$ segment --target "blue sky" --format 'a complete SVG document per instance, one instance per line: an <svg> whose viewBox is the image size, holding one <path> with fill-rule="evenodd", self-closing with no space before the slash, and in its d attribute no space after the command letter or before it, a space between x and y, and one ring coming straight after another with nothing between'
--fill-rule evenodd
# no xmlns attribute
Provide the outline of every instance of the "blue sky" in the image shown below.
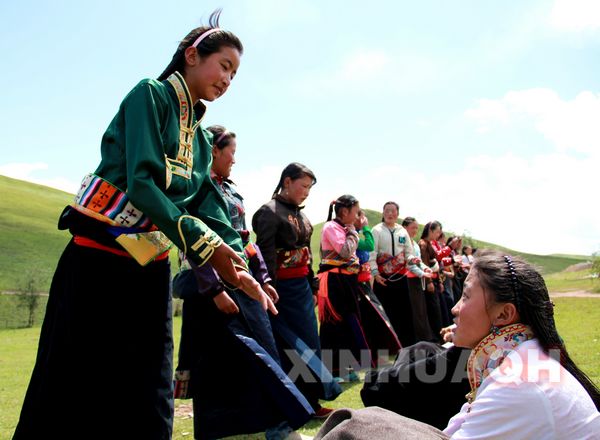
<svg viewBox="0 0 600 440"><path fill-rule="evenodd" d="M34 2L25 0L0 4L0 48L3 60L0 117L0 173L73 191L83 176L98 166L100 138L126 93L143 77L156 77L168 63L179 41L189 30L205 22L213 8L223 7L221 26L235 32L246 46L239 72L226 96L210 104L205 122L223 124L238 134L237 162L232 176L246 200L249 215L268 200L282 168L291 161L304 162L319 178L305 209L314 223L325 220L329 200L347 192L356 196L364 207L378 209L389 199L400 203L400 216L414 215L421 223L437 218L448 229L524 251L540 253L590 253L600 250L600 210L596 201L600 163L600 2L592 0L498 1L321 1L317 0L145 1L72 1Z"/></svg>

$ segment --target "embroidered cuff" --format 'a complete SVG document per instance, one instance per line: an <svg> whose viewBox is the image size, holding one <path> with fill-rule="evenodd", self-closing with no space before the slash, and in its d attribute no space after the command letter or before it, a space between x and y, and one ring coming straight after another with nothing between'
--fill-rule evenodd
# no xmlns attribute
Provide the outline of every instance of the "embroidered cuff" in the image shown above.
<svg viewBox="0 0 600 440"><path fill-rule="evenodd" d="M210 259L214 252L216 248L223 244L223 240L212 230L208 230L205 234L198 239L191 247L191 252L189 253L194 256L198 266L202 266L204 264Z"/></svg>

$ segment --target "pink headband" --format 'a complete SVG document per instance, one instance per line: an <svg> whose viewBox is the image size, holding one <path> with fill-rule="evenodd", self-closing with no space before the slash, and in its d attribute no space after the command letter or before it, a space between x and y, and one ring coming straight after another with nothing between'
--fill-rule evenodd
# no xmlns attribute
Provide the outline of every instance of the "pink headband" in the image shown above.
<svg viewBox="0 0 600 440"><path fill-rule="evenodd" d="M226 129L217 139L215 143L215 145L222 141L224 138L226 136L230 134Z"/></svg>
<svg viewBox="0 0 600 440"><path fill-rule="evenodd" d="M192 45L192 47L197 47L200 42L209 35L213 33L222 30L219 28L211 28L203 33L196 39Z"/></svg>

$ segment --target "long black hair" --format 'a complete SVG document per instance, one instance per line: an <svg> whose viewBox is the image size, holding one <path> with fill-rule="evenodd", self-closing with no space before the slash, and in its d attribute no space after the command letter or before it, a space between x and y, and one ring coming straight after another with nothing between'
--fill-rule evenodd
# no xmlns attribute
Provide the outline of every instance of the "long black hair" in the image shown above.
<svg viewBox="0 0 600 440"><path fill-rule="evenodd" d="M199 36L208 30L219 27L219 20L222 9L217 9L210 14L208 26L201 26L190 31L180 43L171 61L157 79L161 81L166 79L176 71L183 75L185 67L185 50L192 45ZM230 31L220 30L207 36L200 42L196 48L199 56L203 58L212 54L220 51L222 47L227 46L237 49L241 55L243 52L243 45L237 36Z"/></svg>
<svg viewBox="0 0 600 440"><path fill-rule="evenodd" d="M569 355L564 344L557 331L554 318L554 305L550 300L547 288L541 275L533 266L518 257L507 255L495 250L484 250L477 252L471 271L474 272L489 298L497 303L513 303L520 315L520 322L530 326L546 355L551 350L560 350L560 364L576 378L586 390L591 397L597 409L600 409L600 397L599 390L586 374L579 369Z"/></svg>
<svg viewBox="0 0 600 440"><path fill-rule="evenodd" d="M335 210L336 217L338 216L342 208L350 209L354 206L359 203L358 201L354 196L345 194L341 196L335 200L330 203L328 213L327 221L331 221L333 211Z"/></svg>
<svg viewBox="0 0 600 440"><path fill-rule="evenodd" d="M283 187L284 181L288 176L292 181L305 177L310 177L312 180L312 185L316 184L317 180L313 172L309 168L302 164L294 162L286 166L282 172L279 182L273 193L272 198L276 196Z"/></svg>
<svg viewBox="0 0 600 440"><path fill-rule="evenodd" d="M442 224L438 221L434 220L425 224L423 231L421 235L421 239L426 240L428 240L428 238L430 230L435 230L439 228L441 229L442 228Z"/></svg>

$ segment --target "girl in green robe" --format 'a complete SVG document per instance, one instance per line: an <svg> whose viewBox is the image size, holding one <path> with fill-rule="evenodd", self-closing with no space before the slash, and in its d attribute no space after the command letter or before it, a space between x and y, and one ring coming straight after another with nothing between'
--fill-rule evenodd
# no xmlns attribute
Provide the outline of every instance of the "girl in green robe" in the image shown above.
<svg viewBox="0 0 600 440"><path fill-rule="evenodd" d="M172 357L173 351L168 250L171 243L178 247L198 266L209 262L226 282L241 289L267 307L275 309L267 296L247 272L239 235L230 227L225 204L210 181L210 136L199 126L207 107L200 101L213 101L225 93L237 71L243 47L236 35L218 28L219 10L211 15L210 25L193 29L179 45L172 61L158 80L144 79L125 97L102 139L100 164L94 173L86 176L72 206L66 208L59 220L59 229L69 229L73 237L60 258L52 283L35 366L13 439L54 438L124 438L167 439L171 438L173 417Z"/></svg>

